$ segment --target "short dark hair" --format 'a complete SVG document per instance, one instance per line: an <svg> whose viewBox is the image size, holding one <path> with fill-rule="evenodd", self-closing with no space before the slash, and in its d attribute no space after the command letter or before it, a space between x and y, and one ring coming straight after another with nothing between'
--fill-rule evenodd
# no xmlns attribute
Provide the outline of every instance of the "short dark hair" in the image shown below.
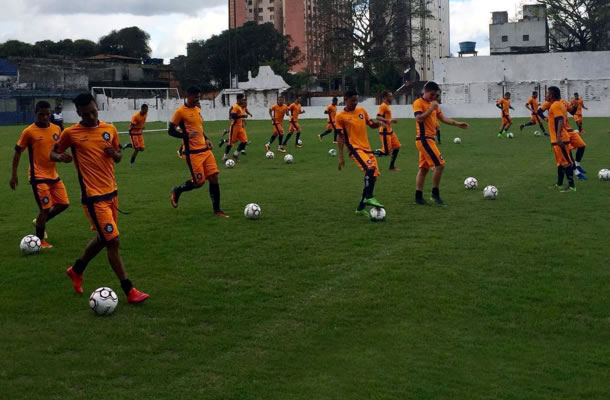
<svg viewBox="0 0 610 400"><path fill-rule="evenodd" d="M148 105L144 103L144 104L141 105L141 109L146 108L148 108Z"/></svg>
<svg viewBox="0 0 610 400"><path fill-rule="evenodd" d="M579 94L580 93L576 92L575 91L574 96L579 96Z"/></svg>
<svg viewBox="0 0 610 400"><path fill-rule="evenodd" d="M336 96L332 98L332 101L338 101L338 99Z"/></svg>
<svg viewBox="0 0 610 400"><path fill-rule="evenodd" d="M435 91L439 91L441 90L439 85L436 82L432 81L428 81L424 86L424 92Z"/></svg>
<svg viewBox="0 0 610 400"><path fill-rule="evenodd" d="M538 95L538 92L537 91L533 91L532 94L533 95Z"/></svg>
<svg viewBox="0 0 610 400"><path fill-rule="evenodd" d="M35 108L35 112L37 112L41 109L45 109L46 108L50 109L51 107L50 103L46 101L40 101L36 103Z"/></svg>
<svg viewBox="0 0 610 400"><path fill-rule="evenodd" d="M244 99L244 94L242 93L239 94L238 93L236 97L238 101Z"/></svg>
<svg viewBox="0 0 610 400"><path fill-rule="evenodd" d="M504 96L511 96L511 93L509 92L505 92Z"/></svg>
<svg viewBox="0 0 610 400"><path fill-rule="evenodd" d="M191 86L186 89L186 94L189 95L194 95L199 94L201 93L201 89L199 87L195 86Z"/></svg>
<svg viewBox="0 0 610 400"><path fill-rule="evenodd" d="M549 88L548 86L548 91L555 100L557 100L561 99L561 92L559 88L555 86L550 86Z"/></svg>
<svg viewBox="0 0 610 400"><path fill-rule="evenodd" d="M73 100L72 100L78 110L79 107L87 106L92 102L96 103L95 102L95 100L91 93L82 93L76 96Z"/></svg>
<svg viewBox="0 0 610 400"><path fill-rule="evenodd" d="M356 90L352 89L348 89L344 94L344 98L347 98L355 96L359 96L359 94Z"/></svg>
<svg viewBox="0 0 610 400"><path fill-rule="evenodd" d="M392 92L391 90L385 90L381 93L381 97L383 98L387 96L389 93L391 96Z"/></svg>
<svg viewBox="0 0 610 400"><path fill-rule="evenodd" d="M55 110L61 110L62 108L62 106L60 105L56 105Z"/></svg>

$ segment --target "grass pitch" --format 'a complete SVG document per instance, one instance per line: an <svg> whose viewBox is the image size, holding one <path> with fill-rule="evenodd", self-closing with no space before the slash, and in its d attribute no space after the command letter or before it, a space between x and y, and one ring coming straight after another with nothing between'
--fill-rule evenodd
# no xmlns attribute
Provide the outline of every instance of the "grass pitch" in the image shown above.
<svg viewBox="0 0 610 400"><path fill-rule="evenodd" d="M58 166L73 206L48 225L49 241L56 247L31 258L19 255L19 239L32 231L31 220L38 214L26 176L27 155L22 156L17 191L8 189L13 148L22 127L0 127L1 162L6 172L4 189L0 191L0 263L2 267L0 317L0 397L7 399L141 399L607 399L610 394L610 311L608 251L610 182L600 182L595 175L600 168L610 168L609 119L585 119L587 149L582 166L589 171L589 182L577 182L577 193L563 194L546 188L554 183L556 171L548 139L514 129L516 139L496 139L498 120L472 120L470 131L443 127L441 150L448 164L440 188L448 208L414 206L413 201L417 157L413 120L403 120L395 127L403 146L397 162L400 172L387 171L389 159L380 159L382 173L374 193L388 211L387 223L372 223L354 213L363 186L362 172L347 158L345 171L337 171L337 158L328 157L332 135L321 144L315 138L325 127L324 121L302 120L304 148L289 147L296 163L287 166L278 151L274 160L265 159L263 146L270 134L269 122L248 121L249 154L232 170L221 167L222 208L232 217L226 221L213 216L207 187L182 195L178 210L169 205L169 189L190 177L183 161L175 157L179 141L159 132L145 135L147 150L139 155L136 167L129 167L130 149L116 168L120 206L133 214L119 217L122 255L133 283L152 297L140 307L127 304L103 252L88 266L84 282L85 296L76 296L64 271L78 257L92 233L79 202L79 189L73 164ZM121 301L112 317L97 317L88 309L88 294L99 286L110 286L118 292ZM243 217L243 207L252 201L262 206L262 219L250 222ZM215 145L226 124L209 122L205 129ZM491 183L500 189L497 201L483 201L482 188ZM477 177L480 189L466 192L462 183L467 176ZM376 133L369 131L373 147L380 147ZM460 146L451 143L456 136L463 138ZM429 198L430 176L424 194Z"/></svg>

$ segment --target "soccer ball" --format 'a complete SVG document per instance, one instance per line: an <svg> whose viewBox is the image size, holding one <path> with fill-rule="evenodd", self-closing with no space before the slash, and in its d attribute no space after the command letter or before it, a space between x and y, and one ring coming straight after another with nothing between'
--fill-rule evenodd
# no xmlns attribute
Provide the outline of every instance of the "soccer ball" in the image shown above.
<svg viewBox="0 0 610 400"><path fill-rule="evenodd" d="M454 144L461 144L461 139L459 137L455 137L457 138L454 138Z"/></svg>
<svg viewBox="0 0 610 400"><path fill-rule="evenodd" d="M495 186L491 185L489 185L485 187L483 191L483 195L485 199L494 200L497 198L498 194L498 190Z"/></svg>
<svg viewBox="0 0 610 400"><path fill-rule="evenodd" d="M299 139L297 142L297 143L300 147L303 143L302 140Z"/></svg>
<svg viewBox="0 0 610 400"><path fill-rule="evenodd" d="M539 131L535 131L534 134L534 136L538 137L542 135L541 134Z"/></svg>
<svg viewBox="0 0 610 400"><path fill-rule="evenodd" d="M329 156L334 157L337 155L337 150L335 149L330 149L328 152Z"/></svg>
<svg viewBox="0 0 610 400"><path fill-rule="evenodd" d="M109 315L113 313L118 303L118 296L111 288L107 287L100 287L94 291L91 295L89 299L89 304L92 311L99 315Z"/></svg>
<svg viewBox="0 0 610 400"><path fill-rule="evenodd" d="M606 181L610 180L610 170L606 169L601 169L598 173L598 178L603 181Z"/></svg>
<svg viewBox="0 0 610 400"><path fill-rule="evenodd" d="M235 161L231 159L227 159L225 163L225 166L228 168L233 168L235 165Z"/></svg>
<svg viewBox="0 0 610 400"><path fill-rule="evenodd" d="M266 152L266 155L265 155L267 159L273 159L274 157L274 153L271 151Z"/></svg>
<svg viewBox="0 0 610 400"><path fill-rule="evenodd" d="M472 177L469 177L465 179L464 183L464 187L469 190L476 189L478 186L478 182L476 178Z"/></svg>
<svg viewBox="0 0 610 400"><path fill-rule="evenodd" d="M261 215L261 209L259 205L255 203L251 203L247 204L244 210L244 216L249 219L258 219Z"/></svg>
<svg viewBox="0 0 610 400"><path fill-rule="evenodd" d="M514 134L511 132L510 132L506 134L507 138L511 139L514 138Z"/></svg>
<svg viewBox="0 0 610 400"><path fill-rule="evenodd" d="M20 248L21 252L25 255L29 255L34 254L39 252L41 248L41 241L37 236L33 235L28 235L23 237L20 243Z"/></svg>
<svg viewBox="0 0 610 400"><path fill-rule="evenodd" d="M288 154L287 153L284 157L284 162L288 164L294 163L293 162L294 160L292 155Z"/></svg>
<svg viewBox="0 0 610 400"><path fill-rule="evenodd" d="M373 207L370 211L370 217L371 221L375 222L384 221L386 220L386 212L384 208L377 207Z"/></svg>

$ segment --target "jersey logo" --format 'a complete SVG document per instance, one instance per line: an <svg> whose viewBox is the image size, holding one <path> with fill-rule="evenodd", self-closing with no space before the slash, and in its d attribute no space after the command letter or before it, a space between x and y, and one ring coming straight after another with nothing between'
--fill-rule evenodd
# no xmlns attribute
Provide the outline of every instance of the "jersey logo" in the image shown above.
<svg viewBox="0 0 610 400"><path fill-rule="evenodd" d="M53 133L53 138L56 142L58 140L59 136L60 135L54 134Z"/></svg>
<svg viewBox="0 0 610 400"><path fill-rule="evenodd" d="M106 223L104 230L108 233L112 233L113 231L113 225L109 223L107 225Z"/></svg>
<svg viewBox="0 0 610 400"><path fill-rule="evenodd" d="M200 173L198 173L196 177L198 178L196 179L202 179L202 174Z"/></svg>
<svg viewBox="0 0 610 400"><path fill-rule="evenodd" d="M364 119L364 115L363 114L359 114L359 118L362 119Z"/></svg>
<svg viewBox="0 0 610 400"><path fill-rule="evenodd" d="M49 203L49 199L48 197L44 197L42 200L42 201L44 204L48 204Z"/></svg>
<svg viewBox="0 0 610 400"><path fill-rule="evenodd" d="M370 160L367 160L367 164L371 165L372 164L373 164L372 160L368 159Z"/></svg>
<svg viewBox="0 0 610 400"><path fill-rule="evenodd" d="M103 132L102 137L104 140L109 141L110 139L110 134L107 132Z"/></svg>

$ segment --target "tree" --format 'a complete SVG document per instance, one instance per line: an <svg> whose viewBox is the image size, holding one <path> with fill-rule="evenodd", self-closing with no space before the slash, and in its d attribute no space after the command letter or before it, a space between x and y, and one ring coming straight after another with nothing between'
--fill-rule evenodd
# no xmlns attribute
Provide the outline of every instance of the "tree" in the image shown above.
<svg viewBox="0 0 610 400"><path fill-rule="evenodd" d="M557 51L591 51L610 50L610 4L608 0L539 0L538 3L545 5L550 23L552 27L550 35L550 48Z"/></svg>
<svg viewBox="0 0 610 400"><path fill-rule="evenodd" d="M31 57L35 55L34 46L28 43L23 42L16 40L10 40L0 45L0 57L7 57L11 56L20 57Z"/></svg>
<svg viewBox="0 0 610 400"><path fill-rule="evenodd" d="M99 43L99 48L102 53L138 58L146 58L150 57L151 49L148 44L150 40L150 35L146 32L135 26L134 27L124 28L118 31L113 30L107 35L100 38Z"/></svg>
<svg viewBox="0 0 610 400"><path fill-rule="evenodd" d="M247 79L248 71L256 73L260 65L271 65L275 72L287 77L289 68L300 61L301 55L299 48L290 46L290 37L282 35L269 23L259 25L254 22L249 22L238 28L224 31L219 35L215 35L206 40L192 42L187 45L187 57L183 62L185 66L177 71L177 77L183 86L188 86L194 84L201 86L203 90L210 90L231 87L231 76L237 76L239 80Z"/></svg>

